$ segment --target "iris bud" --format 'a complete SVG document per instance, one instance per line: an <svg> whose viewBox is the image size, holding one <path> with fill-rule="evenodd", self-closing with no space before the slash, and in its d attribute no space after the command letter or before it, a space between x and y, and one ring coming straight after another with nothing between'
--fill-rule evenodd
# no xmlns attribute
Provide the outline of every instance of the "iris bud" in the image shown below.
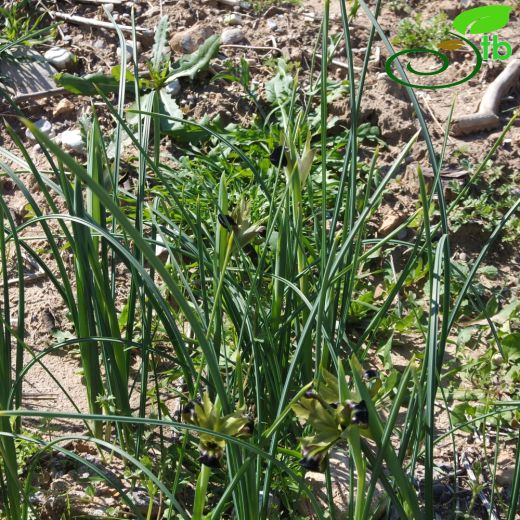
<svg viewBox="0 0 520 520"><path fill-rule="evenodd" d="M379 378L379 371L376 369L368 369L363 372L363 377L366 381L370 381L370 380Z"/></svg>

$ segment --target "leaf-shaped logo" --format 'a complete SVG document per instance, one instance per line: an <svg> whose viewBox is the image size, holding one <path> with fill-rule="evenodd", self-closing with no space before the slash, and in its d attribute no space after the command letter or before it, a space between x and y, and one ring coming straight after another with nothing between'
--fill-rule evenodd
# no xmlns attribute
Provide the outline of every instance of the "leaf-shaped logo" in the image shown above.
<svg viewBox="0 0 520 520"><path fill-rule="evenodd" d="M453 22L453 27L463 35L469 30L469 34L478 34L494 32L506 26L509 22L510 14L514 7L503 5L491 5L474 8L463 12L457 16Z"/></svg>
<svg viewBox="0 0 520 520"><path fill-rule="evenodd" d="M439 49L450 51L453 51L462 49L466 46L464 42L460 40L452 39L447 39L449 40L444 40L438 45Z"/></svg>

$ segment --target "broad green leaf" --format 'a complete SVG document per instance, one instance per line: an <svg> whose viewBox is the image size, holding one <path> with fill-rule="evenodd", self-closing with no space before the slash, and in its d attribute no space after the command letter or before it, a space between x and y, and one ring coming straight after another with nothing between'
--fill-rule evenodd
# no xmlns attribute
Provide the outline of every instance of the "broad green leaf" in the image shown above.
<svg viewBox="0 0 520 520"><path fill-rule="evenodd" d="M204 42L195 52L180 59L173 67L173 71L166 82L167 84L178 78L185 77L192 79L200 72L206 68L211 60L218 52L220 44L220 37L217 35L213 35Z"/></svg>
<svg viewBox="0 0 520 520"><path fill-rule="evenodd" d="M167 93L165 89L162 89L159 91L160 95L160 109L163 114L179 119L183 119L183 113L180 109L175 101L171 95ZM161 118L161 130L164 132L169 132L183 126L183 124L177 121L172 120L167 118Z"/></svg>
<svg viewBox="0 0 520 520"><path fill-rule="evenodd" d="M492 5L488 6L483 6L471 9L463 12L456 17L453 22L453 28L464 35L469 29L469 34L478 34L494 32L506 26L509 22L510 14L513 10L513 7L506 5Z"/></svg>
<svg viewBox="0 0 520 520"><path fill-rule="evenodd" d="M476 331L478 328L475 326L469 326L471 327L466 327L460 330L460 331L457 338L457 345L460 346L466 345L471 340L473 335Z"/></svg>
<svg viewBox="0 0 520 520"><path fill-rule="evenodd" d="M111 68L111 76L119 82L121 74L121 65L119 64ZM126 82L133 82L135 79L135 77L129 69L125 70L125 78Z"/></svg>
<svg viewBox="0 0 520 520"><path fill-rule="evenodd" d="M75 94L91 96L98 94L97 86L105 96L112 93L118 93L121 71L120 64L111 69L110 75L99 72L82 76L66 73L59 73L54 76L55 81L64 88L70 92ZM134 91L133 87L134 77L130 70L125 70L126 89L128 94L132 95ZM146 84L146 80L139 80L140 88Z"/></svg>
<svg viewBox="0 0 520 520"><path fill-rule="evenodd" d="M285 62L280 58L278 61L278 73L270 80L265 85L265 93L267 101L271 103L283 104L291 96L293 83L293 77L287 73Z"/></svg>
<svg viewBox="0 0 520 520"><path fill-rule="evenodd" d="M187 144L185 143L197 144L209 139L211 135L207 130L197 125L187 123L173 127L168 133L177 143ZM224 132L224 129L220 115L218 115L212 119L206 114L198 123L212 129L221 134Z"/></svg>
<svg viewBox="0 0 520 520"><path fill-rule="evenodd" d="M495 279L498 277L499 273L498 269L494 266L490 265L488 266L483 266L478 269L477 273L485 276L490 279Z"/></svg>
<svg viewBox="0 0 520 520"><path fill-rule="evenodd" d="M119 88L119 80L110 75L106 75L98 72L99 73L90 74L82 77L67 73L59 73L54 76L54 78L57 83L68 91L75 94L91 96L99 94L96 86L106 95L113 93L117 93Z"/></svg>
<svg viewBox="0 0 520 520"><path fill-rule="evenodd" d="M520 359L520 333L511 333L504 337L501 341L503 351L509 361Z"/></svg>
<svg viewBox="0 0 520 520"><path fill-rule="evenodd" d="M456 405L452 408L451 412L451 416L454 426L458 426L464 424L468 421L467 415L474 415L475 409L465 401ZM467 426L463 426L460 430L467 432L471 432L471 428Z"/></svg>
<svg viewBox="0 0 520 520"><path fill-rule="evenodd" d="M169 52L168 40L169 20L168 16L165 15L160 19L155 32L154 44L152 50L151 66L153 71L159 72L166 61L169 60L170 53Z"/></svg>

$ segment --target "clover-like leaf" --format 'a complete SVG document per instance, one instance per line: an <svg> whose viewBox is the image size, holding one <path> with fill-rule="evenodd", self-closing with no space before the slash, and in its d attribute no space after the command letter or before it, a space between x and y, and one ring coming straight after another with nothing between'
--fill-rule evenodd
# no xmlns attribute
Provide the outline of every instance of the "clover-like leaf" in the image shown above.
<svg viewBox="0 0 520 520"><path fill-rule="evenodd" d="M494 32L506 26L509 22L510 15L514 7L503 5L490 5L475 8L465 11L460 14L454 19L453 24L454 29L464 35L469 29L469 34L480 34Z"/></svg>

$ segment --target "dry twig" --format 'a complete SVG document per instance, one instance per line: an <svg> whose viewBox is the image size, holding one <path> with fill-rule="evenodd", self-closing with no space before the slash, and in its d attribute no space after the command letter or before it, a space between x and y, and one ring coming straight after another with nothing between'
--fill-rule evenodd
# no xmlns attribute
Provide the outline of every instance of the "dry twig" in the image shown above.
<svg viewBox="0 0 520 520"><path fill-rule="evenodd" d="M79 16L71 15L65 13L53 11L49 11L50 16L76 24L111 29L115 30L115 26L111 23ZM135 31L149 37L153 36L153 30L138 26L136 26ZM123 32L132 33L133 29L132 26L124 25L118 25L117 27Z"/></svg>

